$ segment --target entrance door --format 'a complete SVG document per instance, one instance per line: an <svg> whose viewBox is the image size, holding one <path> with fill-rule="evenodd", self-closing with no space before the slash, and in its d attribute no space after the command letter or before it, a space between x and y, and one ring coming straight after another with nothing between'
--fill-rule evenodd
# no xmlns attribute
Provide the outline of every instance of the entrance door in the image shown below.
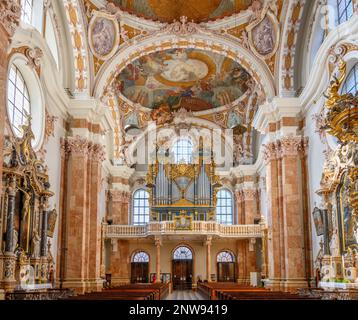
<svg viewBox="0 0 358 320"><path fill-rule="evenodd" d="M173 286L174 290L191 290L192 288L192 260L173 260Z"/></svg>
<svg viewBox="0 0 358 320"><path fill-rule="evenodd" d="M149 255L145 252L141 251L136 253L135 253L132 258L131 267L131 283L148 283L149 281Z"/></svg>
<svg viewBox="0 0 358 320"><path fill-rule="evenodd" d="M218 282L235 282L235 261L234 256L231 252L227 251L222 251L218 254L217 259L217 276Z"/></svg>
<svg viewBox="0 0 358 320"><path fill-rule="evenodd" d="M149 281L148 275L149 273L149 264L147 263L138 263L132 262L131 265L131 283L148 283Z"/></svg>
<svg viewBox="0 0 358 320"><path fill-rule="evenodd" d="M187 247L179 247L174 251L172 263L173 277L173 290L192 290L193 272L193 263L192 254L191 250Z"/></svg>
<svg viewBox="0 0 358 320"><path fill-rule="evenodd" d="M219 262L217 263L218 273L218 282L234 282L235 280L235 263L233 262Z"/></svg>

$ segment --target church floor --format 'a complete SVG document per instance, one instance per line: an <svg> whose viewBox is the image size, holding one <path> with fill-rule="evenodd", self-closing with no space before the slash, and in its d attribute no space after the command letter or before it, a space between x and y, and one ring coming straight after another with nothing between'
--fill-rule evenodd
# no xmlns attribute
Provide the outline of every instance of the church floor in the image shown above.
<svg viewBox="0 0 358 320"><path fill-rule="evenodd" d="M176 290L167 296L166 300L205 300L205 298L198 292L197 292L190 290Z"/></svg>

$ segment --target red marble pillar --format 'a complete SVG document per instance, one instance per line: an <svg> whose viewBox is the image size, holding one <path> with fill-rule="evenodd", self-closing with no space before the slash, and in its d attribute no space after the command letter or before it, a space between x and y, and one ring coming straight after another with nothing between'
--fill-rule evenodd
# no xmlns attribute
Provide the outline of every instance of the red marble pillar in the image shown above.
<svg viewBox="0 0 358 320"><path fill-rule="evenodd" d="M309 272L307 272L307 252L309 252L309 242L306 241L305 220L304 216L305 186L306 180L303 176L302 163L302 154L306 147L306 142L301 137L293 136L288 136L265 146L265 152L267 180L268 214L268 251L269 277L268 286L274 290L294 291L298 288L307 287L308 283Z"/></svg>
<svg viewBox="0 0 358 320"><path fill-rule="evenodd" d="M257 189L244 189L243 192L244 204L245 220L245 224L254 224L255 219L258 215L257 208ZM250 244L250 240L245 240L246 260L246 273L245 277L248 281L250 278L250 273L259 271L256 266L256 253L255 246Z"/></svg>
<svg viewBox="0 0 358 320"><path fill-rule="evenodd" d="M301 165L301 154L305 147L301 137L289 136L280 140L280 150L282 158L283 208L283 235L285 251L285 275L284 273L285 282L284 286L286 291L293 291L298 288L307 287L308 283L306 277L305 244L305 236L303 216L303 201L302 182L303 184Z"/></svg>
<svg viewBox="0 0 358 320"><path fill-rule="evenodd" d="M267 245L268 253L268 258L267 256L269 266L268 275L269 281L266 285L273 290L280 290L281 278L281 264L282 248L281 244L282 238L280 226L281 224L281 219L279 211L280 202L279 195L280 184L279 182L278 149L276 142L271 142L265 146L264 152L264 156L266 164L266 182L267 204L267 209L268 237L268 241Z"/></svg>
<svg viewBox="0 0 358 320"><path fill-rule="evenodd" d="M110 265L109 272L111 273L112 285L118 285L122 283L128 283L130 280L130 258L129 245L128 241L124 240L112 239L111 242L112 243L110 255ZM125 225L129 223L129 205L131 197L129 192L122 190L113 189L109 191L109 209L108 216L112 221L113 224L118 225Z"/></svg>
<svg viewBox="0 0 358 320"><path fill-rule="evenodd" d="M98 144L93 144L90 149L90 161L91 175L87 178L90 183L89 194L89 222L88 237L89 241L88 260L88 289L91 291L96 291L101 290L103 281L100 279L101 253L101 223L99 213L99 197L101 189L102 173L102 163L105 159L105 152L102 146Z"/></svg>
<svg viewBox="0 0 358 320"><path fill-rule="evenodd" d="M112 219L112 223L118 225L124 225L129 224L129 205L131 197L129 192L123 190L119 190L113 189L109 191L109 198L110 198L108 218Z"/></svg>

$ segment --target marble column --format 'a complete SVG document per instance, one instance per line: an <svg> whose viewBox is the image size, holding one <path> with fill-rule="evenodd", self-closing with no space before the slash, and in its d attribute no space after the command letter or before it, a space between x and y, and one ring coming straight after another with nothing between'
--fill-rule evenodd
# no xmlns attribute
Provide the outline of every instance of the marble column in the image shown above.
<svg viewBox="0 0 358 320"><path fill-rule="evenodd" d="M6 237L5 252L9 252L13 253L13 250L15 246L14 241L18 242L17 241L17 239L14 239L14 217L15 201L16 191L17 193L16 184L16 179L13 175L10 179L8 189L7 187L7 192L8 198L7 211L6 226L7 224L6 233Z"/></svg>
<svg viewBox="0 0 358 320"><path fill-rule="evenodd" d="M155 239L156 253L156 276L157 282L161 282L160 274L161 266L161 248L160 248L162 243L161 240L161 238L157 238Z"/></svg>
<svg viewBox="0 0 358 320"><path fill-rule="evenodd" d="M254 224L255 219L257 216L257 190L253 188L248 189L244 189L243 192L244 205L245 219L245 224ZM245 241L246 253L246 272L245 277L248 281L250 278L250 272L258 272L256 265L256 253L255 246L251 241L251 245L249 241Z"/></svg>
<svg viewBox="0 0 358 320"><path fill-rule="evenodd" d="M48 217L48 213L47 209L48 201L46 197L44 197L41 204L42 216L41 236L41 249L40 251L41 257L47 257L47 237Z"/></svg>
<svg viewBox="0 0 358 320"><path fill-rule="evenodd" d="M97 291L101 290L103 286L103 282L100 277L101 263L101 223L99 214L100 212L100 195L102 183L102 163L105 159L105 152L103 147L98 144L91 144L90 149L90 157L89 161L90 171L90 175L88 178L89 184L89 211L88 242L89 240L88 249L88 259L87 257L88 264L87 287L87 291Z"/></svg>
<svg viewBox="0 0 358 320"><path fill-rule="evenodd" d="M212 237L208 236L205 243L206 245L207 252L206 253L206 263L207 277L207 281L210 282L211 282L211 253Z"/></svg>
<svg viewBox="0 0 358 320"><path fill-rule="evenodd" d="M306 277L306 265L304 220L302 207L303 199L302 185L303 183L301 165L301 154L305 148L302 137L297 136L287 136L280 140L282 162L283 208L283 223L284 235L283 233L285 252L285 282L284 286L286 291L293 291L297 288L307 287L308 283Z"/></svg>
<svg viewBox="0 0 358 320"><path fill-rule="evenodd" d="M268 216L267 221L269 230L268 231L268 240L267 245L268 257L267 257L269 266L268 273L268 281L267 286L273 290L280 290L281 280L282 277L281 272L281 256L283 256L281 243L282 241L282 236L280 227L281 223L280 209L279 182L278 153L278 146L275 142L271 142L264 146L264 158L266 166L266 183L267 205L267 212Z"/></svg>
<svg viewBox="0 0 358 320"><path fill-rule="evenodd" d="M112 249L110 253L110 262L109 271L111 274L112 284L116 285L129 282L130 272L129 242L125 240L112 239ZM112 224L117 225L125 225L129 223L129 213L130 193L125 190L110 189L109 192L109 210L107 218L112 220Z"/></svg>
<svg viewBox="0 0 358 320"><path fill-rule="evenodd" d="M304 200L305 184L305 180L302 175L302 153L306 148L307 141L297 136L290 135L270 143L265 146L265 155L267 178L268 216L268 247L269 279L267 283L268 287L274 290L294 291L299 288L307 287L308 283L307 274L307 248L304 211L302 204Z"/></svg>
<svg viewBox="0 0 358 320"><path fill-rule="evenodd" d="M125 225L129 224L129 205L131 197L129 192L125 190L109 189L109 195L110 201L108 217L112 220L112 224L119 225Z"/></svg>
<svg viewBox="0 0 358 320"><path fill-rule="evenodd" d="M86 288L85 280L87 263L86 258L87 240L87 222L89 218L89 213L87 208L88 188L87 180L88 176L87 172L88 168L89 142L87 139L78 136L76 137L68 137L66 143L66 150L68 154L68 159L66 171L67 184L66 205L64 209L66 217L66 224L67 228L65 238L65 254L63 288L74 288L79 293L84 293Z"/></svg>

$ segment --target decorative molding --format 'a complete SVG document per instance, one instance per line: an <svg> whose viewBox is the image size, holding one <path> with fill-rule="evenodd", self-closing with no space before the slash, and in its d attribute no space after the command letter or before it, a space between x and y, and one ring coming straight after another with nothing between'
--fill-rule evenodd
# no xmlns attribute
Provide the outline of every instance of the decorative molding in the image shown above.
<svg viewBox="0 0 358 320"><path fill-rule="evenodd" d="M21 16L21 6L18 0L3 0L1 1L0 2L0 23L3 27L5 31L6 31L9 38L11 38L14 34L19 24Z"/></svg>
<svg viewBox="0 0 358 320"><path fill-rule="evenodd" d="M58 117L52 116L49 114L47 110L45 110L45 133L44 142L46 143L51 135L53 138L54 136L55 123L58 119Z"/></svg>

